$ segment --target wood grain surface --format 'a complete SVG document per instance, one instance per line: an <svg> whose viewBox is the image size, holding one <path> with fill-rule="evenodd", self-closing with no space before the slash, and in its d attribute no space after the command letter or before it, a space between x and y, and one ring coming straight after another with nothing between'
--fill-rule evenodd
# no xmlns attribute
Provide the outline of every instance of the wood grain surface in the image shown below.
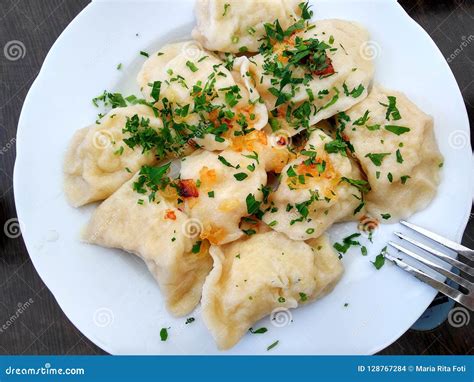
<svg viewBox="0 0 474 382"><path fill-rule="evenodd" d="M40 69L46 54L56 39L72 19L88 4L89 0L0 0L0 60L0 221L3 226L16 217L12 184L12 178L15 155L15 139L18 119L23 102L28 90ZM106 354L80 333L65 316L33 267L21 237L15 238L7 237L3 229L0 235L0 354ZM453 71L463 95L472 127L474 116L474 0L451 1L447 0L404 0L400 2L405 9L432 37L446 58ZM446 322L434 330L427 332L410 330L394 343L379 354L474 354L474 318L464 325L452 325ZM7 54L7 45L13 41L20 41L24 49L18 57ZM470 220L463 243L474 248L474 220ZM26 303L28 307L18 314L18 307ZM383 330L384 325L382 321L375 330ZM406 57L406 65L410 65L410 57ZM472 189L458 191L472 193ZM45 136L45 140L54 138Z"/></svg>

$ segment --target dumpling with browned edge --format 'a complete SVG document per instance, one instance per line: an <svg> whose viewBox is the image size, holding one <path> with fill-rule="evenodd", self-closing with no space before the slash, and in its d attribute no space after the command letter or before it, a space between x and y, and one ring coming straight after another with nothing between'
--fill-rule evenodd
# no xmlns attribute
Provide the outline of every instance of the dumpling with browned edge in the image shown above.
<svg viewBox="0 0 474 382"><path fill-rule="evenodd" d="M144 64L137 79L142 92L146 100L153 103L165 116L173 128L192 136L193 141L207 150L223 150L229 146L229 138L244 131L263 129L268 122L268 112L251 82L243 78L249 65L246 56L234 61L235 66L228 67L219 59L211 53L202 49L193 41L165 45L159 52L152 54Z"/></svg>
<svg viewBox="0 0 474 382"><path fill-rule="evenodd" d="M370 84L374 74L374 67L371 56L366 54L369 36L365 28L355 22L333 19L329 19L301 25L282 32L276 25L268 28L264 47L259 54L251 58L250 72L258 92L265 102L270 113L270 124L274 130L282 129L292 135L353 106L367 97Z"/></svg>
<svg viewBox="0 0 474 382"><path fill-rule="evenodd" d="M189 216L195 219L201 230L201 239L207 239L213 244L224 244L236 240L245 234L239 227L241 219L256 212L264 197L263 190L267 182L267 175L265 171L265 165L255 153L246 151L238 152L229 149L218 153L200 150L182 159L181 163L179 195L184 202L181 206Z"/></svg>
<svg viewBox="0 0 474 382"><path fill-rule="evenodd" d="M334 139L319 129L314 129L304 149L299 153L297 158L284 167L282 172L277 190L271 193L268 199L270 203L263 217L263 221L276 231L284 233L293 240L305 240L319 237L335 222L358 219L364 207L363 192L367 186L367 182L363 180L357 164L348 157L345 146L338 140Z"/></svg>
<svg viewBox="0 0 474 382"><path fill-rule="evenodd" d="M353 145L354 153L367 177L372 190L366 195L367 210L374 217L384 221L403 219L426 207L435 196L440 179L440 168L443 162L443 157L438 148L433 129L433 119L422 111L402 93L376 86L367 99L349 110L343 115L338 116L338 126Z"/></svg>
<svg viewBox="0 0 474 382"><path fill-rule="evenodd" d="M142 125L146 124L146 128L152 131L159 131L163 126L162 121L156 117L150 107L141 105L112 109L108 114L99 120L99 124L95 124L77 131L73 137L65 157L64 168L65 177L64 186L66 196L70 204L77 207L96 201L105 199L118 189L121 185L127 181L144 165L149 165L156 162L156 151L152 150L144 152L142 147L131 147L125 143L124 139L130 138L130 134L123 132L128 126L136 125L137 129Z"/></svg>
<svg viewBox="0 0 474 382"><path fill-rule="evenodd" d="M155 199L143 198L137 191L136 182L141 183L140 179L142 175L138 174L126 183L96 209L90 221L84 230L82 236L84 241L105 247L118 248L136 255L144 260L148 268L158 283L169 311L176 316L182 316L191 312L200 301L203 282L212 267L212 260L208 252L209 243L201 241L186 232L186 227L190 222L188 216L169 202L159 193L155 193ZM159 167L154 175L154 181L158 178Z"/></svg>
<svg viewBox="0 0 474 382"><path fill-rule="evenodd" d="M223 246L211 246L210 251L214 261L214 266L203 287L202 308L203 319L220 349L227 349L235 345L254 323L271 313L276 309L294 308L322 297L331 291L343 275L343 265L325 235L308 243L289 240L285 235L275 232L267 232L254 235Z"/></svg>
<svg viewBox="0 0 474 382"><path fill-rule="evenodd" d="M197 0L195 7L197 24L192 33L193 38L200 42L206 49L214 51L238 53L239 52L257 52L261 43L260 40L265 32L265 23L272 23L278 19L283 28L287 28L297 20L301 14L302 9L298 5L303 2L299 0Z"/></svg>

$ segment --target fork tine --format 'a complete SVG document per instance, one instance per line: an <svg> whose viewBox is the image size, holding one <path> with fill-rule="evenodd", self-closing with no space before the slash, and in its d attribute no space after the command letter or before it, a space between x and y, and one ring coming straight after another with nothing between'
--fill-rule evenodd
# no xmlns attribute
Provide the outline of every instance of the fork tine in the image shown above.
<svg viewBox="0 0 474 382"><path fill-rule="evenodd" d="M401 220L400 223L409 228L421 234L442 245L462 255L467 258L471 261L474 261L474 251L462 245L441 236L428 230L403 220Z"/></svg>
<svg viewBox="0 0 474 382"><path fill-rule="evenodd" d="M427 266L460 285L464 287L470 291L472 290L473 284L467 280L445 269L431 261L395 243L390 241L388 244L391 246L413 258L423 264Z"/></svg>
<svg viewBox="0 0 474 382"><path fill-rule="evenodd" d="M470 266L439 251L430 247L407 236L399 232L393 233L400 238L422 249L436 257L441 259L447 263L470 275L470 276L474 276L474 268Z"/></svg>
<svg viewBox="0 0 474 382"><path fill-rule="evenodd" d="M418 269L413 267L402 260L394 257L388 253L385 253L384 257L391 261L394 264L407 272L411 274L421 281L424 282L455 301L463 305L472 311L474 307L472 303L472 300L463 298L466 296L459 291L441 282L436 280L425 273Z"/></svg>

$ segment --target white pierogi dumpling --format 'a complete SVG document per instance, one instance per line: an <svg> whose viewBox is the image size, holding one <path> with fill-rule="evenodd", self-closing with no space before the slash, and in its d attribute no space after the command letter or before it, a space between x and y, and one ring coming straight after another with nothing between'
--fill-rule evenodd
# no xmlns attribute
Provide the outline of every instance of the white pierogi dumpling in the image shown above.
<svg viewBox="0 0 474 382"><path fill-rule="evenodd" d="M211 246L210 251L214 261L214 266L203 287L202 312L205 323L212 334L220 349L227 349L235 345L254 323L278 309L289 309L322 297L332 290L343 274L343 267L326 236L313 240L310 245L302 241L296 242L277 232L258 233L247 238L222 246Z"/></svg>
<svg viewBox="0 0 474 382"><path fill-rule="evenodd" d="M194 141L200 146L210 151L226 149L229 145L229 138L233 137L235 132L254 129L262 130L268 121L268 115L266 107L251 82L244 79L249 65L247 57L242 57L234 61L234 67L227 69L223 62L211 53L201 49L194 41L165 45L160 51L152 55L144 64L137 79L146 100L153 103L160 109L170 109L173 113L173 122L175 127L194 133Z"/></svg>
<svg viewBox="0 0 474 382"><path fill-rule="evenodd" d="M113 109L96 124L90 126L77 131L72 139L65 158L64 166L65 180L64 187L66 196L70 204L77 207L96 201L105 199L118 189L121 185L131 178L143 165L149 165L156 162L155 151L149 151L144 153L141 147L136 147L132 150L123 140L129 136L122 131L127 124L127 120L135 116L140 119L144 118L149 121L149 127L158 130L162 129L162 121L156 117L150 107L142 105Z"/></svg>
<svg viewBox="0 0 474 382"><path fill-rule="evenodd" d="M372 57L366 54L369 36L365 28L353 22L333 19L317 21L285 37L282 41L271 39L271 44L266 51L251 58L250 70L259 93L265 102L270 113L270 122L274 130L282 129L293 135L300 131L351 107L366 98L374 72Z"/></svg>
<svg viewBox="0 0 474 382"><path fill-rule="evenodd" d="M245 234L239 227L241 218L255 213L263 199L262 188L266 185L267 177L264 164L258 160L254 153L248 152L237 152L229 149L219 153L204 151L197 151L182 160L180 175L182 182L191 183L190 192L183 190L184 210L189 216L197 220L200 226L202 239L207 239L213 244L224 244L236 240Z"/></svg>
<svg viewBox="0 0 474 382"><path fill-rule="evenodd" d="M311 134L304 150L299 153L298 157L283 168L278 189L269 195L270 204L263 217L263 221L275 230L283 233L293 240L305 240L320 237L334 222L357 219L363 207L363 198L361 189L366 185L355 162L349 159L345 152L326 152L335 145L333 139L321 130L315 129Z"/></svg>
<svg viewBox="0 0 474 382"><path fill-rule="evenodd" d="M168 309L174 315L181 316L191 312L200 301L203 282L212 267L212 261L208 251L208 245L204 242L198 243L196 238L186 234L186 227L189 223L188 216L161 197L152 202L145 198L138 202L141 197L133 188L133 183L137 181L139 174L125 184L97 208L82 235L84 241L105 247L122 249L142 258L159 285Z"/></svg>
<svg viewBox="0 0 474 382"><path fill-rule="evenodd" d="M294 23L301 13L299 6L300 0L197 0L195 9L197 24L192 33L193 38L200 42L207 50L237 53L242 51L249 52L257 52L261 42L259 41L265 33L264 24L273 22L278 19L283 28L287 28Z"/></svg>
<svg viewBox="0 0 474 382"><path fill-rule="evenodd" d="M343 131L354 147L354 153L367 177L371 190L366 196L367 210L372 216L382 221L403 219L426 207L434 197L440 180L440 169L443 159L436 142L433 127L433 119L422 111L402 93L375 86L368 98L346 112L346 119L338 118L340 129L344 125Z"/></svg>

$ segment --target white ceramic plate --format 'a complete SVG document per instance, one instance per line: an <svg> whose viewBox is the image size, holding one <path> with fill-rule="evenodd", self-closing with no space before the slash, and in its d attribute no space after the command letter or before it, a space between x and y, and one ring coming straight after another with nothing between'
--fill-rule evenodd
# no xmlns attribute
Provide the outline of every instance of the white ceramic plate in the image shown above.
<svg viewBox="0 0 474 382"><path fill-rule="evenodd" d="M140 50L153 52L168 42L188 37L193 25L193 1L93 1L65 30L49 53L41 71L26 99L19 122L17 142L18 151L14 177L15 197L19 218L24 228L23 236L36 269L68 317L80 331L101 348L113 354L219 354L197 311L192 314L197 320L187 326L184 319L174 319L165 311L158 287L142 263L124 252L80 244L78 238L81 227L87 222L94 206L78 209L69 208L62 191L62 163L66 147L75 130L94 121L98 112L89 101L105 89L139 94L134 79L145 58L139 55ZM437 139L445 160L442 183L437 196L429 208L413 217L412 221L459 241L466 224L471 202L472 177L468 119L459 88L443 56L428 35L392 0L366 1L316 1L315 18L338 18L360 21L370 30L372 38L371 47L376 55L376 80L387 87L402 90L424 110L434 116ZM227 354L267 354L266 347L277 339L281 342L270 354L370 354L379 351L397 339L415 322L432 300L436 292L389 263L378 272L370 262L380 251L398 225L387 225L377 231L367 257L362 257L358 248L344 256L346 273L332 294L320 301L291 312L292 320L285 326L285 316L272 323L267 318L254 327L266 326L270 330L262 335L248 335ZM333 226L331 235L334 242L357 230L355 224ZM161 343L159 333L162 327L169 327L169 340ZM118 63L123 65L122 71L115 70Z"/></svg>

